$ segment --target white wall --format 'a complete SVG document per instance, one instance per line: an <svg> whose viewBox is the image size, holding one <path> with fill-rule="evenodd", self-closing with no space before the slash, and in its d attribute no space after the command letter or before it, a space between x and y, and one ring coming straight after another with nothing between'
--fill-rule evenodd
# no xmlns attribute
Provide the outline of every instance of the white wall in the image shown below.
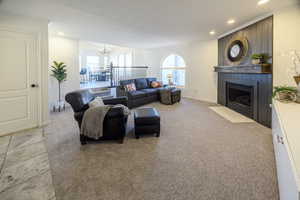
<svg viewBox="0 0 300 200"><path fill-rule="evenodd" d="M13 14L1 11L0 16L0 26L3 28L11 28L20 31L28 32L37 35L38 39L39 45L37 52L39 53L40 58L39 67L38 65L39 71L39 78L38 82L39 86L39 98L38 102L39 106L39 127L47 123L49 119L48 100L48 21L46 20L34 18L23 16L13 15Z"/></svg>
<svg viewBox="0 0 300 200"><path fill-rule="evenodd" d="M293 65L291 57L289 54L290 51L296 50L300 51L300 7L294 7L287 8L274 13L274 53L273 80L274 86L281 85L291 85L295 86L296 84L294 81L289 69Z"/></svg>
<svg viewBox="0 0 300 200"><path fill-rule="evenodd" d="M216 74L213 67L217 65L217 40L213 40L209 41L201 42L196 42L188 44L183 45L160 48L144 50L143 57L144 61L140 60L139 63L144 63L151 68L148 72L148 77L156 77L161 79L161 66L162 62L168 55L172 54L176 54L182 56L186 63L186 84L183 90L183 96L206 101L213 102L217 102L217 81Z"/></svg>
<svg viewBox="0 0 300 200"><path fill-rule="evenodd" d="M51 109L53 105L58 99L58 82L54 77L50 76L51 72L51 66L54 61L60 62L64 62L67 66L67 79L62 85L62 98L64 99L65 94L71 91L77 90L80 88L79 61L79 42L78 40L55 36L49 36L49 74L50 78L49 85L49 105Z"/></svg>
<svg viewBox="0 0 300 200"><path fill-rule="evenodd" d="M213 102L217 103L217 74L214 70L213 66L217 66L218 62L218 47L217 40L213 40L194 44L192 47L192 61L191 70L189 71L190 75L190 86L188 96L197 99L205 101Z"/></svg>
<svg viewBox="0 0 300 200"><path fill-rule="evenodd" d="M148 66L148 64L146 60L146 58L148 51L147 51L144 49L133 49L132 52L133 65L136 66Z"/></svg>

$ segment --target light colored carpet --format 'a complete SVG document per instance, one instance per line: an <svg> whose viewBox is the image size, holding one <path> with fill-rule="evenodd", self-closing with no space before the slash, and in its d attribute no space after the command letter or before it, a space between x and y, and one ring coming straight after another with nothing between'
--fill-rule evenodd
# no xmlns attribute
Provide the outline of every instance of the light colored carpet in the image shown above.
<svg viewBox="0 0 300 200"><path fill-rule="evenodd" d="M211 106L213 107L208 107L218 114L228 120L233 123L248 123L253 122L255 121L245 116L230 109L224 106Z"/></svg>
<svg viewBox="0 0 300 200"><path fill-rule="evenodd" d="M56 113L51 116L52 122L45 130L50 163L57 200L205 200L278 200L278 192L271 130L256 123L232 123L217 114L208 107L214 105L193 100L183 99L182 103L170 106L154 103L146 106L152 106L158 109L161 115L161 137L145 136L136 141L133 134L133 119L131 114L128 123L128 135L122 145L115 142L106 142L81 146L79 142L79 131L76 123L73 118L73 111L68 111L61 113Z"/></svg>

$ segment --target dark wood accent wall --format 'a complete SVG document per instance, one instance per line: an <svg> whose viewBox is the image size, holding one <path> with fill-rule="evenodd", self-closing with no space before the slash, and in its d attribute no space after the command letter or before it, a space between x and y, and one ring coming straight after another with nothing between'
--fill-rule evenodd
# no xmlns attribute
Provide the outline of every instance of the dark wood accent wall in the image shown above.
<svg viewBox="0 0 300 200"><path fill-rule="evenodd" d="M238 71L229 70L226 68L227 71L218 70L218 103L222 105L227 106L226 90L226 86L228 82L245 85L252 86L254 89L254 108L253 119L262 124L266 126L271 127L271 110L270 105L272 102L272 73L250 73L246 71L241 72L240 70ZM248 53L240 65L244 65L253 66L251 62L251 55L254 53L267 53L273 57L273 17L271 16L251 25L224 37L218 40L218 65L217 70L221 66L230 66L231 64L227 61L225 52L228 44L233 38L243 36L247 38L249 45L249 49Z"/></svg>
<svg viewBox="0 0 300 200"><path fill-rule="evenodd" d="M218 73L218 103L222 105L227 106L226 89L226 85L228 82L245 85L249 86L253 86L254 90L254 108L253 119L258 122L268 127L271 127L271 110L270 105L272 102L272 74L250 74L228 73Z"/></svg>
<svg viewBox="0 0 300 200"><path fill-rule="evenodd" d="M231 64L227 62L227 61L225 57L225 49L228 44L232 38L241 35L247 37L249 44L249 49L248 54L245 58L241 64L251 64L251 60L250 56L254 53L267 53L272 56L273 54L273 17L271 16L238 31L219 39L218 42L218 65L221 66L226 66Z"/></svg>

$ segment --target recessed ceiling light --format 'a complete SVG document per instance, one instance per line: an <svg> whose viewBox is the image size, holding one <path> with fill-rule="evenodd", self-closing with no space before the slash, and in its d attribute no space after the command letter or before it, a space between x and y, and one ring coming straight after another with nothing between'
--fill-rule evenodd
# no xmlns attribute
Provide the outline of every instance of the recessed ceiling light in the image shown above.
<svg viewBox="0 0 300 200"><path fill-rule="evenodd" d="M64 32L58 32L57 34L61 36L64 36L65 35Z"/></svg>
<svg viewBox="0 0 300 200"><path fill-rule="evenodd" d="M229 24L234 24L235 22L235 20L233 19L231 19L226 22Z"/></svg>
<svg viewBox="0 0 300 200"><path fill-rule="evenodd" d="M208 33L211 35L215 35L215 31L213 30Z"/></svg>
<svg viewBox="0 0 300 200"><path fill-rule="evenodd" d="M262 5L267 3L271 0L259 0L257 4L260 5Z"/></svg>

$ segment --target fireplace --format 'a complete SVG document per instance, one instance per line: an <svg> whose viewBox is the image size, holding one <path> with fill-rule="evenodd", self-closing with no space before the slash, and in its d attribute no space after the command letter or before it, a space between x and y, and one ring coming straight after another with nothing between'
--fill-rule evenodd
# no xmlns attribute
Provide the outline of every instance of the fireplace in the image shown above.
<svg viewBox="0 0 300 200"><path fill-rule="evenodd" d="M270 105L272 102L272 74L268 73L249 73L247 70L247 73L238 72L238 73L231 72L225 71L227 72L218 71L218 103L244 115L268 127L272 126L271 125L271 113L272 111Z"/></svg>
<svg viewBox="0 0 300 200"><path fill-rule="evenodd" d="M230 82L226 82L226 106L250 118L253 118L254 110L254 87L252 86L234 83Z"/></svg>

